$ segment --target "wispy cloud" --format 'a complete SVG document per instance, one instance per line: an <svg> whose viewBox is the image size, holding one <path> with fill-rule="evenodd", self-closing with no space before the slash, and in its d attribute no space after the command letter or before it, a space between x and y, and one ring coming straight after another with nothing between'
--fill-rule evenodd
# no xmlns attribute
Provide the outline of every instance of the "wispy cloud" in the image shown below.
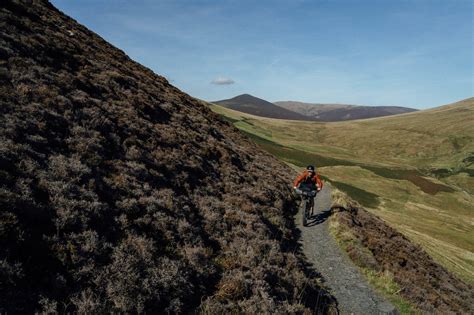
<svg viewBox="0 0 474 315"><path fill-rule="evenodd" d="M235 83L236 82L232 79L230 78L220 77L211 81L211 84L220 85L231 85Z"/></svg>

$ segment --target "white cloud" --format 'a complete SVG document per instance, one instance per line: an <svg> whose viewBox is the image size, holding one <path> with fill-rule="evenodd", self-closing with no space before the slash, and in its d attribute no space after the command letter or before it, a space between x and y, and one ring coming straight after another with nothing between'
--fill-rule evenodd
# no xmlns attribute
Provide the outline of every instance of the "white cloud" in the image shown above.
<svg viewBox="0 0 474 315"><path fill-rule="evenodd" d="M236 82L232 79L230 78L220 77L211 81L211 84L220 85L230 85L235 83Z"/></svg>

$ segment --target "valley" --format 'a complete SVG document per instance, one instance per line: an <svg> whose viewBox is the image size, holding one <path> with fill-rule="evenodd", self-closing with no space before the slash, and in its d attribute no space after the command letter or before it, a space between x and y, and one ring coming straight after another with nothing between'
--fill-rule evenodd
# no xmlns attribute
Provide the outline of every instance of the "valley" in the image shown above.
<svg viewBox="0 0 474 315"><path fill-rule="evenodd" d="M356 200L363 206L380 217L424 248L438 262L468 282L474 283L474 232L473 225L474 183L472 159L474 155L474 123L474 97L460 102L424 111L388 117L333 123L308 122L263 118L242 113L214 105L210 105L213 110L222 115L266 150L297 169L312 163L316 164L324 178Z"/></svg>

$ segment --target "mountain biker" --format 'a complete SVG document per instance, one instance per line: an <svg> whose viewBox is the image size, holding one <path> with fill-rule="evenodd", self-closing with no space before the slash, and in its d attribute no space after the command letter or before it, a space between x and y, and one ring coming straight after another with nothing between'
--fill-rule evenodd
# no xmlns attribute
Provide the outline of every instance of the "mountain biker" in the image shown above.
<svg viewBox="0 0 474 315"><path fill-rule="evenodd" d="M304 172L295 179L293 187L298 194L302 188L303 189L319 192L322 188L323 184L313 165L308 165ZM314 196L311 200L311 208L313 211L314 201Z"/></svg>

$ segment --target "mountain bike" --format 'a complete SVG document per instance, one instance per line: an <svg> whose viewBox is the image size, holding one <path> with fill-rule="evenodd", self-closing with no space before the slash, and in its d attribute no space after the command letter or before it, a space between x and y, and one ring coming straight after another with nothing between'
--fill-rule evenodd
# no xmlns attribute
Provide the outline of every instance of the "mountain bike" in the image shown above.
<svg viewBox="0 0 474 315"><path fill-rule="evenodd" d="M310 187L303 186L295 190L297 194L301 195L302 200L300 206L300 208L302 212L302 225L305 226L307 225L307 220L309 219L310 215L309 213L311 208L311 215L313 214L314 206L314 202L313 198L316 196L317 192L318 191L316 191Z"/></svg>

